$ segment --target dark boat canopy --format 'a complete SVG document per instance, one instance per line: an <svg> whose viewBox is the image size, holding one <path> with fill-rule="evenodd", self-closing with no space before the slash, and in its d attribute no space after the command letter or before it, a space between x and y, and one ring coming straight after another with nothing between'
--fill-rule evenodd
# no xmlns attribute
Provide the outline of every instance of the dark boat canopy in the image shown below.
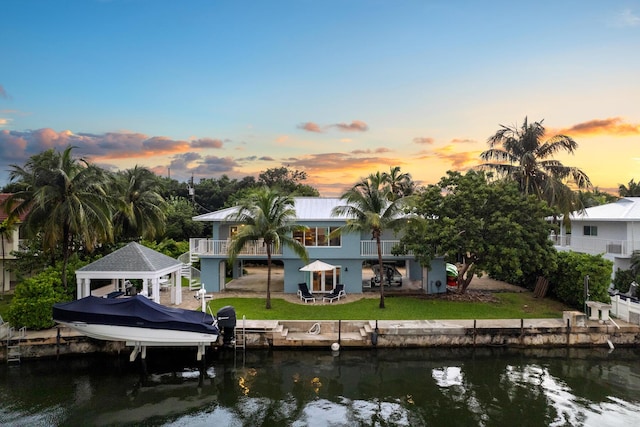
<svg viewBox="0 0 640 427"><path fill-rule="evenodd" d="M53 305L53 317L55 321L68 322L82 322L92 324L99 324L161 329L182 330L196 332L219 333L213 316L202 312L168 307L158 304L143 296L138 295L130 298L102 298L90 296L66 303L58 303Z"/></svg>

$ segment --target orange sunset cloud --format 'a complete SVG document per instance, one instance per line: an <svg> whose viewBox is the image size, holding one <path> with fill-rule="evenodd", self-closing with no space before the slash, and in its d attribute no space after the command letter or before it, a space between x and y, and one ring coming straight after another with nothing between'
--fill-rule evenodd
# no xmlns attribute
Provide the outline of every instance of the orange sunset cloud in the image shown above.
<svg viewBox="0 0 640 427"><path fill-rule="evenodd" d="M606 135L619 136L627 136L640 135L640 124L626 123L622 117L614 117L613 118L601 119L596 119L576 124L571 127L552 131L552 134L557 134L575 136Z"/></svg>

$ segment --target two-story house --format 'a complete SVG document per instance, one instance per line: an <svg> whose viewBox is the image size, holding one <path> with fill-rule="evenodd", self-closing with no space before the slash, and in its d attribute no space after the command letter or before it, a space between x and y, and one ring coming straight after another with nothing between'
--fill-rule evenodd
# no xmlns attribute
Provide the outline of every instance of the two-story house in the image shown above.
<svg viewBox="0 0 640 427"><path fill-rule="evenodd" d="M292 236L306 247L310 261L320 260L335 266L334 270L313 272L299 271L306 263L288 248L282 247L272 255L272 259L283 264L284 271L284 293L297 293L298 283L305 282L314 293L329 293L336 284L344 284L346 292L351 294L362 293L366 283L363 279L363 268L377 263L377 245L370 232L331 234L346 223L347 218L332 215L333 208L344 205L344 201L338 198L306 197L295 197L296 222L307 227L306 231L297 232ZM227 218L238 209L233 207L193 217L193 220L211 222L213 231L211 238L190 239L190 252L192 260L200 259L201 271L201 278L207 292L219 292L224 287L228 256L227 247L231 238L242 225L228 222ZM392 254L392 248L399 243L399 239L390 229L382 235L382 250L383 262L405 263L407 280L421 281L423 289L428 293L440 293L446 286L435 286L447 283L444 259L437 259L432 262L429 270L422 268L412 255L396 256ZM266 260L266 251L261 241L246 245L231 270L233 279L241 275L243 263L249 261Z"/></svg>
<svg viewBox="0 0 640 427"><path fill-rule="evenodd" d="M24 219L23 215L12 228L10 235L0 240L0 245L4 245L0 249L0 271L2 275L0 278L0 286L4 285L4 292L9 291L12 280L15 280L15 273L12 274L11 269L11 263L15 258L13 252L19 250L19 225ZM5 201L10 195L6 193L0 193L0 224L8 218L8 214L2 206Z"/></svg>
<svg viewBox="0 0 640 427"><path fill-rule="evenodd" d="M624 270L629 269L631 256L634 250L640 250L640 197L624 197L613 203L588 208L581 212L575 212L570 215L571 233L567 234L565 228L561 227L559 235L552 235L557 250L571 250L577 252L593 254L602 254L604 258L614 261L613 274L618 269Z"/></svg>

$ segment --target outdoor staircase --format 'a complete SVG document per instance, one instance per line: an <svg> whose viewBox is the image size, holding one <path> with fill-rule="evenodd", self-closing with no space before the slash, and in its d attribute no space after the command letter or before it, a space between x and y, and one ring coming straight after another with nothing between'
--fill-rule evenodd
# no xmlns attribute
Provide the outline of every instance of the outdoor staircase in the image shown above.
<svg viewBox="0 0 640 427"><path fill-rule="evenodd" d="M189 282L189 290L199 290L201 287L201 271L192 266L192 263L198 259L196 255L195 259L191 252L186 252L179 256L178 259L182 264L181 271L181 276L187 278Z"/></svg>
<svg viewBox="0 0 640 427"><path fill-rule="evenodd" d="M6 333L7 353L7 363L20 363L21 359L21 351L20 342L25 338L26 334L26 327L19 328L17 335L14 328L9 325L5 326Z"/></svg>
<svg viewBox="0 0 640 427"><path fill-rule="evenodd" d="M273 331L273 344L277 346L302 346L307 347L311 346L324 347L329 347L334 343L338 342L341 346L353 346L360 347L370 345L372 328L365 322L347 322L341 323L337 321L329 322L308 322L282 321Z"/></svg>

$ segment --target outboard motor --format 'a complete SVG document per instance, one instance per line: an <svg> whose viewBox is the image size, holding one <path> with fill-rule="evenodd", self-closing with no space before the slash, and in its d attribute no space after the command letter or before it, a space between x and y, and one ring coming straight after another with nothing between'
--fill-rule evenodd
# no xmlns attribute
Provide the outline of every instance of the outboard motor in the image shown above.
<svg viewBox="0 0 640 427"><path fill-rule="evenodd" d="M232 343L235 337L236 317L236 313L233 306L224 306L218 310L217 314L216 314L218 326L223 336L223 346L231 346Z"/></svg>

